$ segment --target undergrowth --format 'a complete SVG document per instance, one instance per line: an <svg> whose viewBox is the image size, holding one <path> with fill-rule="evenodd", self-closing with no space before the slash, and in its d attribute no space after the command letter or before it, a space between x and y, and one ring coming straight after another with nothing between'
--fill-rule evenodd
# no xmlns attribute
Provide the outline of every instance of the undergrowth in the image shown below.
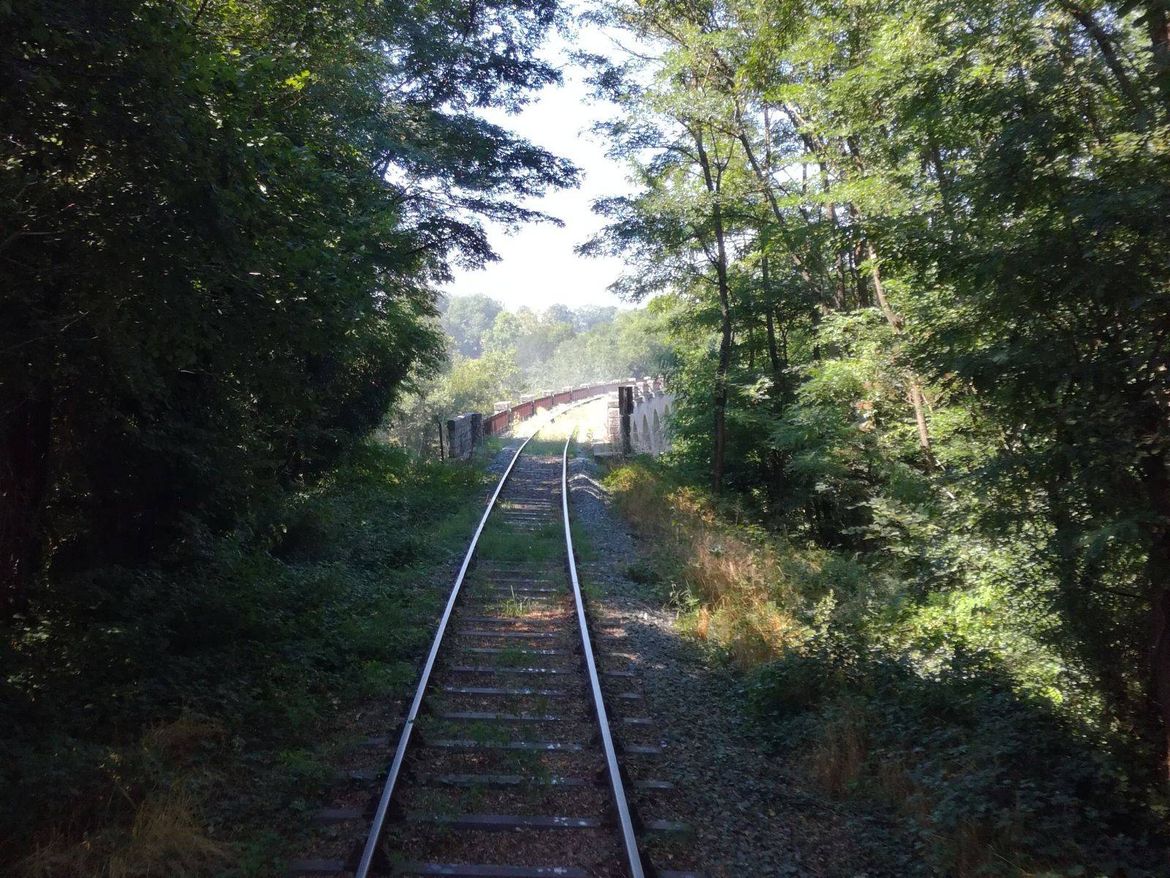
<svg viewBox="0 0 1170 878"><path fill-rule="evenodd" d="M960 876L1132 876L1165 874L1165 802L1156 780L1140 773L1141 758L1117 730L1101 722L1080 679L1042 644L1023 635L1019 617L1031 611L1014 602L1011 592L983 579L966 588L926 591L897 578L893 569L856 556L796 543L747 522L733 507L721 507L660 464L640 459L610 471L605 483L647 549L647 557L630 565L630 578L647 584L679 612L679 626L741 672L746 707L772 747L786 752L810 782L830 797L863 801L901 816L916 839L921 856L941 874Z"/></svg>
<svg viewBox="0 0 1170 878"><path fill-rule="evenodd" d="M470 467L415 463L399 452L372 443L359 449L325 483L274 505L246 529L222 538L199 540L148 568L99 570L79 582L56 583L3 638L0 752L4 767L0 795L0 862L26 876L276 875L289 825L323 789L330 775L313 742L324 721L358 699L404 689L415 675L413 662L428 640L443 594L427 585L426 569L460 549L479 504L465 502L481 488L482 475Z"/></svg>

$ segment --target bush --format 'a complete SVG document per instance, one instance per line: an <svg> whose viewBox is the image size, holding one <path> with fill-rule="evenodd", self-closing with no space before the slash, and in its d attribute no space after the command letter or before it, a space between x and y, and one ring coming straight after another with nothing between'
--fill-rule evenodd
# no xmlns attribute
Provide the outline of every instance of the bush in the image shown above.
<svg viewBox="0 0 1170 878"><path fill-rule="evenodd" d="M914 828L934 866L946 874L963 876L1037 874L1158 875L1166 847L1165 831L1155 820L1161 808L1138 791L1144 789L1081 726L1056 713L1049 702L1021 695L992 654L957 651L937 673L923 674L909 659L868 648L862 639L823 634L753 674L747 689L749 706L777 746L800 754L810 774L831 795L862 795L894 807Z"/></svg>
<svg viewBox="0 0 1170 878"><path fill-rule="evenodd" d="M8 632L0 649L5 675L0 694L0 757L6 767L0 781L0 861L15 861L40 848L25 870L45 875L132 873L135 856L148 867L158 856L222 861L223 846L191 833L188 853L175 853L183 827L218 825L236 840L248 842L248 821L260 808L280 809L320 781L319 768L306 752L321 717L334 714L340 702L403 689L413 675L413 662L428 640L442 595L426 587L422 569L459 548L469 528L430 526L474 515L479 505L464 503L481 485L481 474L467 467L414 463L403 453L372 444L358 448L322 486L287 499L230 536L187 547L186 557L173 556L147 568L106 568L57 586ZM150 829L159 842L148 849L135 840L136 825Z"/></svg>

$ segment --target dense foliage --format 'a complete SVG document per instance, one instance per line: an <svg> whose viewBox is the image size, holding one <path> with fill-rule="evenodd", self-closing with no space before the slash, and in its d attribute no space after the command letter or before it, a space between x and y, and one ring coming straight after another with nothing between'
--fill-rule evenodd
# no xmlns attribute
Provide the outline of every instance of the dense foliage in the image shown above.
<svg viewBox="0 0 1170 878"><path fill-rule="evenodd" d="M1051 620L1028 594L1015 591L1004 567L962 587L924 589L901 565L825 547L752 523L750 509L717 500L670 462L627 461L606 475L606 484L642 541L645 555L629 565L626 575L656 591L677 611L680 629L711 648L713 657L737 670L744 707L758 723L757 730L815 790L832 799L843 798L903 820L914 850L901 852L916 868L907 874L984 875L1160 875L1166 857L1165 802L1141 761L1142 744L1101 720L1091 687L1041 639ZM977 551L952 559L955 564L970 563Z"/></svg>
<svg viewBox="0 0 1170 878"><path fill-rule="evenodd" d="M469 487L466 474L415 471L406 457L368 450L362 441L383 419L411 376L438 369L444 354L434 291L455 260L474 265L493 258L481 223L539 218L523 200L576 179L572 165L482 119L482 108L515 109L560 74L535 51L561 15L554 0L288 3L281 0L35 0L0 4L0 533L1 859L32 874L181 874L217 857L199 806L206 781L221 794L223 777L179 783L165 770L160 735L207 772L257 769L255 741L304 742L320 709L368 684L402 681L392 662L411 656L416 615L432 609L397 571L434 556L442 534L407 533L397 521L428 530ZM215 818L236 826L226 800Z"/></svg>
<svg viewBox="0 0 1170 878"><path fill-rule="evenodd" d="M5 604L21 605L42 575L64 576L102 562L135 562L202 527L224 531L264 492L325 470L352 443L379 423L411 369L438 362L442 343L426 319L434 313L430 284L447 276L448 258L480 262L491 257L478 218L487 216L513 221L533 216L518 199L574 178L569 165L477 117L477 106L518 106L528 91L558 77L533 51L558 14L552 1L369 4L344 0L311 6L259 0L239 3L114 0L82 4L45 1L0 6L0 125L4 126L0 287L6 317L0 327L0 572Z"/></svg>
<svg viewBox="0 0 1170 878"><path fill-rule="evenodd" d="M887 656L876 669L903 667L960 698L954 675L994 675L963 653L986 650L1020 699L1040 695L1093 744L1077 758L1104 759L1156 808L1170 727L1170 401L1165 347L1170 326L1170 269L1165 258L1170 210L1170 32L1162 3L955 4L938 0L821 3L663 2L609 3L595 17L634 35L643 49L618 64L595 57L597 89L623 108L607 129L614 154L630 160L640 176L639 191L598 203L608 227L585 251L623 253L634 267L619 287L633 298L661 294L680 358L671 385L681 396L674 425L676 463L768 530L831 551L855 571L827 595L804 590L773 596L811 632L825 613L829 630ZM1023 770L1028 752L1004 747L998 758ZM1110 854L1102 847L1086 858L1106 872ZM1005 784L1021 797L1030 781L1021 773ZM883 690L894 700L914 688L900 682ZM868 699L870 683L842 687Z"/></svg>
<svg viewBox="0 0 1170 878"><path fill-rule="evenodd" d="M279 875L291 840L304 838L310 808L333 779L320 745L339 712L364 699L396 693L412 682L444 594L428 585L428 572L461 550L483 484L477 470L413 462L405 454L371 442L352 449L326 478L266 509L253 524L215 542L195 561L163 556L147 568L108 567L94 571L38 614L35 625L0 646L7 682L1 699L0 856L7 874L44 876L153 875Z"/></svg>
<svg viewBox="0 0 1170 878"><path fill-rule="evenodd" d="M555 1L32 0L0 4L0 640L4 856L32 874L127 874L224 868L255 875L274 863L270 842L236 836L258 809L291 806L323 771L299 747L326 707L401 683L430 603L412 565L441 559L449 507L477 487L474 474L430 468L364 439L387 418L399 443L432 454L437 421L523 393L669 367L677 402L670 466L619 469L611 485L664 556L630 574L660 584L691 628L751 673L746 688L754 715L834 794L876 797L919 830L924 860L943 874L1147 874L1165 865L1166 779L1170 758L1170 15L1165 0L955 3L950 0L606 0L588 13L636 50L624 59L591 58L597 90L621 111L604 132L635 175L636 191L598 203L608 226L584 251L622 254L631 268L617 289L648 309L506 310L486 296L437 300L452 265L493 259L480 222L538 219L527 198L576 179L571 165L483 120L481 108L514 109L559 74L535 50L561 17ZM223 796L228 772L271 778L274 762L293 780L263 804ZM209 833L202 803L221 799Z"/></svg>

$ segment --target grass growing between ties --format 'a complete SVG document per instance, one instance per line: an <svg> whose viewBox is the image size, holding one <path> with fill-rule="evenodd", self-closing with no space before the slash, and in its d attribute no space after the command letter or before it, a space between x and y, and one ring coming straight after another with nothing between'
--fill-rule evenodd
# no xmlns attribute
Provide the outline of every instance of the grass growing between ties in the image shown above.
<svg viewBox="0 0 1170 878"><path fill-rule="evenodd" d="M559 419L542 429L539 436L534 436L525 447L525 455L531 458L560 458L563 452L564 444L564 439L555 436L560 430L561 424Z"/></svg>
<svg viewBox="0 0 1170 878"><path fill-rule="evenodd" d="M523 618L533 610L535 603L532 599L517 596L513 588L510 596L501 600L490 608L491 612L502 617L516 619Z"/></svg>
<svg viewBox="0 0 1170 878"><path fill-rule="evenodd" d="M22 876L264 876L277 874L300 815L317 805L331 777L331 754L318 743L329 720L366 698L404 693L415 676L415 661L431 636L444 591L428 584L432 568L461 551L478 510L483 477L475 468L417 463L384 446L362 446L323 485L278 503L231 537L208 539L146 569L100 569L81 583L64 582L26 617L38 621L4 632L0 752L5 767L0 798L0 858Z"/></svg>
<svg viewBox="0 0 1170 878"><path fill-rule="evenodd" d="M740 672L746 708L757 721L761 734L828 797L853 800L900 816L919 840L920 854L938 873L957 876L1131 876L1164 874L1166 804L1156 781L1141 773L1125 733L1106 722L1093 690L1043 642L1025 633L1037 630L1034 606L1021 606L1010 591L984 581L951 590L923 590L895 576L896 569L856 556L790 540L747 523L737 509L717 504L665 467L639 460L611 470L605 484L648 550L627 572L679 610L679 628Z"/></svg>
<svg viewBox="0 0 1170 878"><path fill-rule="evenodd" d="M512 526L494 517L484 529L479 541L476 554L479 561L514 562L521 560L530 563L552 561L564 554L563 529L559 522L553 521L531 530Z"/></svg>
<svg viewBox="0 0 1170 878"><path fill-rule="evenodd" d="M532 662L533 656L520 647L505 647L496 657L497 664L503 667L522 667L526 666Z"/></svg>

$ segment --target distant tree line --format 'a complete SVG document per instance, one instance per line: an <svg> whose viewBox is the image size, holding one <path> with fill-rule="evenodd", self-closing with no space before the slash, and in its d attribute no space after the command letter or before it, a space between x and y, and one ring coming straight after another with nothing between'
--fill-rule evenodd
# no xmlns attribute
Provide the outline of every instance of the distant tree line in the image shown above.
<svg viewBox="0 0 1170 878"><path fill-rule="evenodd" d="M661 371L670 356L662 315L653 309L621 310L611 306L583 306L575 309L557 303L538 313L524 306L513 312L486 295L455 296L443 303L440 325L446 336L449 357L445 370L416 382L414 394L402 402L390 419L390 432L397 442L429 456L439 454L438 423L466 411L491 412L496 401L516 400L520 395L618 377L640 376Z"/></svg>

